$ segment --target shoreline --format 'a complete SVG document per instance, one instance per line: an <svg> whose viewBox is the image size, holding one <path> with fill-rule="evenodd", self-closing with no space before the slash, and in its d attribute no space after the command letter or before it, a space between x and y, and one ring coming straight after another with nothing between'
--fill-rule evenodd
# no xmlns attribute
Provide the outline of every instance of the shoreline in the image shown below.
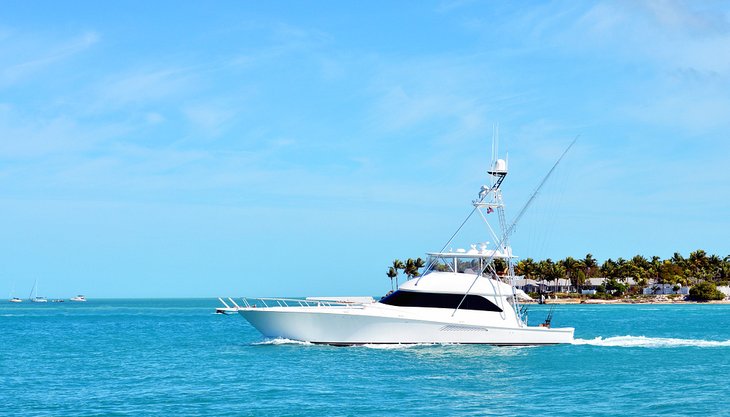
<svg viewBox="0 0 730 417"><path fill-rule="evenodd" d="M578 305L583 304L595 305L616 304L624 305L631 304L730 304L730 300L695 301L693 300L679 300L661 299L657 300L653 299L644 300L638 299L618 299L614 300L594 299L580 299L575 298L571 299L546 299L544 304L574 304ZM521 304L540 304L535 301L524 303Z"/></svg>

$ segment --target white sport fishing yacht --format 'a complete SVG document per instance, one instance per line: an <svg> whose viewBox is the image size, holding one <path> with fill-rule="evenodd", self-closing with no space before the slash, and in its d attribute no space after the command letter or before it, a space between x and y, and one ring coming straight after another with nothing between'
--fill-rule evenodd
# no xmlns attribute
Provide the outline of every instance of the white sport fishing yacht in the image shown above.
<svg viewBox="0 0 730 417"><path fill-rule="evenodd" d="M260 299L244 298L242 307L230 298L230 305L221 300L226 307L217 309L218 313L239 313L267 338L278 338L332 345L442 343L508 345L543 345L569 343L573 341L574 328L550 328L551 315L539 326L528 326L525 308L520 303L521 298L528 297L514 286L514 256L509 245L509 237L517 223L557 165L570 148L571 144L545 178L510 226L506 224L502 195L500 187L507 174L507 162L502 159L493 160L489 171L491 184L482 186L478 198L472 202L474 208L468 218L478 211L496 244L490 247L489 242L471 245L470 249L445 250L455 238L450 239L441 251L428 253L429 257L422 276L411 278L380 300L354 298ZM498 228L493 228L488 218L497 217Z"/></svg>

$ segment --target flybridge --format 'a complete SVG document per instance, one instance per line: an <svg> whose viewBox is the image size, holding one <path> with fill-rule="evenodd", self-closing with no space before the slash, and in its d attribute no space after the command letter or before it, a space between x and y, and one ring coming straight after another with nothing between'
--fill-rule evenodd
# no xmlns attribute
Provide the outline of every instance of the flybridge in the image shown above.
<svg viewBox="0 0 730 417"><path fill-rule="evenodd" d="M426 252L429 257L425 274L435 270L444 270L437 267L439 264L446 269L455 272L473 272L478 269L480 276L493 259L502 259L508 266L512 264L512 259L518 258L511 253L511 248L506 248L502 251L491 249L486 249L486 244L482 244L482 247L478 250L474 244L469 251L462 249L446 252Z"/></svg>

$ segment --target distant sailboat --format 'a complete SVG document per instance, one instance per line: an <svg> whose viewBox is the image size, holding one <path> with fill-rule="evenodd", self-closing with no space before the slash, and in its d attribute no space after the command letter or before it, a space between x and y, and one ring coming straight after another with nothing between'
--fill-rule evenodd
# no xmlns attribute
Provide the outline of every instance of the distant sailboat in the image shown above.
<svg viewBox="0 0 730 417"><path fill-rule="evenodd" d="M29 299L32 302L42 303L46 303L49 301L44 297L40 297L37 295L38 291L37 292L38 287L37 283L37 279L36 279L33 287L30 294Z"/></svg>

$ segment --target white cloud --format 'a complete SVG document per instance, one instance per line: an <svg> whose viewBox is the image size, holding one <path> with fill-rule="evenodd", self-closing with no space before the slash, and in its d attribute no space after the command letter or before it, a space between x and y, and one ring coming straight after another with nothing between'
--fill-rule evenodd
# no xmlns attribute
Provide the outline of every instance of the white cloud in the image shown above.
<svg viewBox="0 0 730 417"><path fill-rule="evenodd" d="M107 77L97 86L96 94L99 98L96 107L101 108L116 107L134 104L150 104L165 99L169 99L184 93L189 93L195 90L195 73L189 69L177 67L154 69L145 69L122 73Z"/></svg>
<svg viewBox="0 0 730 417"><path fill-rule="evenodd" d="M448 107L447 100L434 94L428 95L418 95L406 92L403 87L398 85L393 87L384 93L378 106L379 116L383 122L382 126L388 129L397 130L414 126L428 120L433 117L440 117L444 115L441 111ZM448 109L450 114L452 109Z"/></svg>
<svg viewBox="0 0 730 417"><path fill-rule="evenodd" d="M555 26L556 33L563 32L560 38L574 45L593 49L594 53L609 53L615 56L642 62L648 60L659 68L694 68L702 71L723 72L730 70L730 54L722 52L730 50L730 22L727 15L718 12L712 13L693 8L697 3L668 1L622 2L600 2L589 9L564 31Z"/></svg>
<svg viewBox="0 0 730 417"><path fill-rule="evenodd" d="M0 60L4 67L0 72L0 85L15 83L59 62L67 59L82 52L99 42L100 38L98 33L89 31L70 39L61 41L53 40L32 40L13 34L0 39L0 51L4 52L5 58Z"/></svg>
<svg viewBox="0 0 730 417"><path fill-rule="evenodd" d="M445 122L455 129L451 133L458 131L474 131L484 128L487 109L485 103L492 100L499 101L501 96L494 93L483 62L468 56L435 56L419 59L402 59L391 63L381 59L372 75L373 81L369 88L374 97L374 124L388 130L397 131L421 127L432 122ZM484 100L485 94L489 95L489 100Z"/></svg>
<svg viewBox="0 0 730 417"><path fill-rule="evenodd" d="M131 126L114 123L106 123L102 125L90 125L82 123L70 115L54 116L42 116L34 114L27 114L19 110L8 107L4 111L0 111L0 157L16 159L38 158L53 154L69 155L90 150L102 142L119 136L131 130Z"/></svg>
<svg viewBox="0 0 730 417"><path fill-rule="evenodd" d="M701 2L696 2L669 0L648 0L641 3L658 23L671 30L675 30L683 32L702 34L722 32L727 33L728 27L727 14L720 11L711 11L702 9L703 5Z"/></svg>

